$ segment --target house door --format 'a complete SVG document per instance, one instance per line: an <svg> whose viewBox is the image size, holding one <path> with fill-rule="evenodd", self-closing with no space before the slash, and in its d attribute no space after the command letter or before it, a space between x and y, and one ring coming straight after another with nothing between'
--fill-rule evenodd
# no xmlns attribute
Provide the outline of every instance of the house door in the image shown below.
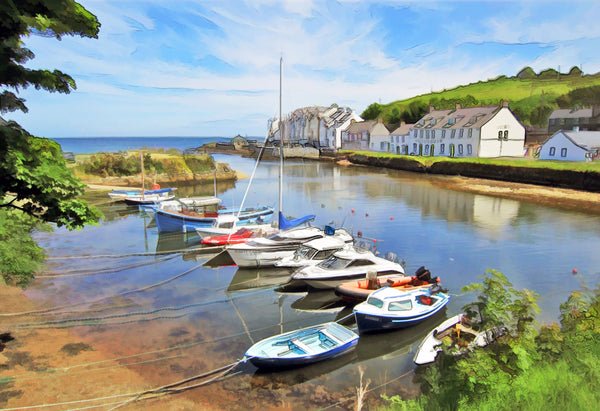
<svg viewBox="0 0 600 411"><path fill-rule="evenodd" d="M423 149L423 145L421 144L419 144L419 150L418 155L421 156L422 156Z"/></svg>
<svg viewBox="0 0 600 411"><path fill-rule="evenodd" d="M455 151L455 146L456 145L452 144L450 146L450 157L454 157Z"/></svg>
<svg viewBox="0 0 600 411"><path fill-rule="evenodd" d="M434 144L431 144L430 150L430 154L428 155L433 156L434 156Z"/></svg>

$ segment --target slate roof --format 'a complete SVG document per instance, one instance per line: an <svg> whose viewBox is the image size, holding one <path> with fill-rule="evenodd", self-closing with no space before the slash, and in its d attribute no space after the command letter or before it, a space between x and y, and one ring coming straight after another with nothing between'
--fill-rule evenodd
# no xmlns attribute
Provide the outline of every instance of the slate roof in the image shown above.
<svg viewBox="0 0 600 411"><path fill-rule="evenodd" d="M415 129L435 129L480 128L500 110L501 106L487 106L485 107L478 107L460 108L453 110L434 110L424 116L416 123L411 127Z"/></svg>
<svg viewBox="0 0 600 411"><path fill-rule="evenodd" d="M575 144L587 150L594 148L600 148L600 131L564 131L560 131Z"/></svg>
<svg viewBox="0 0 600 411"><path fill-rule="evenodd" d="M593 117L593 108L585 108L583 109L559 109L555 110L550 114L549 119L574 118L589 118Z"/></svg>

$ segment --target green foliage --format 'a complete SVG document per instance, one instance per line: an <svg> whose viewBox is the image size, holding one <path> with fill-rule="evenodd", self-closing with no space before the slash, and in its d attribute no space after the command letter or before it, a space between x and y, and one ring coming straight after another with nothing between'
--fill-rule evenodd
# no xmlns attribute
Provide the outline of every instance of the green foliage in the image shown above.
<svg viewBox="0 0 600 411"><path fill-rule="evenodd" d="M421 396L414 400L403 401L399 396L389 398L391 409L414 410L504 410L595 409L600 399L600 392L589 383L600 379L600 289L575 291L560 307L561 315L560 326L553 324L542 326L539 332L534 325L533 316L537 312L536 295L526 290L521 291L515 290L505 276L495 270L489 270L482 282L463 287L463 291L475 291L478 295L476 301L464 307L466 311L483 320L481 327L500 324L508 328L508 333L487 347L474 350L466 356L455 357L446 346L434 364L417 369L416 379L421 385Z"/></svg>
<svg viewBox="0 0 600 411"><path fill-rule="evenodd" d="M133 154L128 156L124 153L98 153L90 156L89 160L83 161L76 166L76 170L83 173L102 177L115 176L129 176L136 175L141 173L141 162L139 156ZM145 174L154 173L160 174L165 172L165 165L159 160L154 160L150 153L145 153L143 161L144 165Z"/></svg>
<svg viewBox="0 0 600 411"><path fill-rule="evenodd" d="M59 226L64 225L70 229L79 228L86 224L96 224L101 215L99 211L76 197L84 193L85 185L67 168L58 144L52 140L32 136L15 123L11 122L4 126L0 126L0 176L0 192L4 198L0 208L13 208L46 222L54 222Z"/></svg>
<svg viewBox="0 0 600 411"><path fill-rule="evenodd" d="M372 103L362 112L361 117L365 120L376 120L380 115L382 111L382 107L380 104L376 103Z"/></svg>
<svg viewBox="0 0 600 411"><path fill-rule="evenodd" d="M517 78L522 79L532 79L537 77L536 73L534 71L531 67L527 66L518 72L517 77Z"/></svg>
<svg viewBox="0 0 600 411"><path fill-rule="evenodd" d="M37 229L43 229L48 230L50 226L40 223L40 221L15 209L0 208L0 258L0 272L4 280L8 284L13 283L20 286L26 286L33 277L34 273L40 269L44 259L44 252L31 237L32 230Z"/></svg>
<svg viewBox="0 0 600 411"><path fill-rule="evenodd" d="M215 169L215 164L212 156L208 154L204 154L205 155L184 156L185 163L189 169L193 173L201 173L209 171Z"/></svg>
<svg viewBox="0 0 600 411"><path fill-rule="evenodd" d="M65 35L76 35L84 37L97 38L100 25L95 16L89 12L79 4L71 0L35 0L31 1L3 1L0 5L0 68L0 85L9 87L15 90L33 85L36 89L42 89L52 92L68 93L76 87L74 80L66 74L58 70L30 69L22 66L35 56L31 51L23 47L22 36L26 36L36 33L59 39ZM3 90L0 100L0 113L18 110L27 111L24 99L19 98L11 91Z"/></svg>
<svg viewBox="0 0 600 411"><path fill-rule="evenodd" d="M85 185L67 168L58 144L48 139L34 137L14 122L7 123L0 118L0 211L4 220L0 241L0 271L4 277L25 285L44 258L29 234L34 225L31 218L46 222L53 222L71 229L97 223L101 215L99 211L76 197L83 194ZM73 35L96 38L100 25L95 16L73 0L35 0L13 1L0 1L0 88L0 114L19 110L27 113L25 99L17 97L18 91L30 86L52 92L67 93L76 88L75 81L68 75L58 70L32 69L25 66L35 55L23 46L22 37L34 33L58 39L65 35ZM21 243L22 247L15 247L15 241Z"/></svg>

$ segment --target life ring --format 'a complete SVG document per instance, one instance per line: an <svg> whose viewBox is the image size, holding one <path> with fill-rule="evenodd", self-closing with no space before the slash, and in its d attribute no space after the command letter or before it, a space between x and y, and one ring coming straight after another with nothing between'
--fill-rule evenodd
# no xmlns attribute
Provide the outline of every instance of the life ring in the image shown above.
<svg viewBox="0 0 600 411"><path fill-rule="evenodd" d="M161 188L159 184L155 183L151 186L152 191L153 190L156 190Z"/></svg>

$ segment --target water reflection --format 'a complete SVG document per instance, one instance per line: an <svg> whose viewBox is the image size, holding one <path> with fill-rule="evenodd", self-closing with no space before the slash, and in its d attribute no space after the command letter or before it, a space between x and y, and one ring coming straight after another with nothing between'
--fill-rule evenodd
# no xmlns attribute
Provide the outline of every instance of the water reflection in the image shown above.
<svg viewBox="0 0 600 411"><path fill-rule="evenodd" d="M237 361L252 343L275 334L344 317L352 311L329 292L284 293L280 287L289 279L289 272L202 266L207 259L195 233L159 234L149 215L141 215L136 208L110 202L98 195L89 197L107 216L99 226L71 232L60 228L52 233L36 233L36 239L52 258L26 293L39 307L74 305L68 309L45 315L39 321L58 321L51 326L71 326L75 335L109 358L144 354L153 360L129 366L151 386L158 386ZM574 290L600 281L600 217L499 198L452 191L435 185L429 176L394 171L355 167L345 168L331 163L292 161L286 163L284 179L284 212L289 215L316 214L315 226L333 222L372 239L379 253L392 251L407 262L406 271L411 273L424 264L453 296L446 310L452 316L475 297L460 292L461 287L474 281L489 268L499 269L518 288L528 288L540 294L541 322L558 319L558 306ZM197 405L206 403L206 398L218 398L218 409L262 407L314 408L327 407L346 397L355 397L359 364L367 367L366 376L386 388L392 396L411 381L393 380L413 368L412 355L420 339L446 315L441 315L410 329L361 337L355 353L305 368L274 374L259 374L252 371L235 381L184 394ZM260 165L245 205L267 204L277 206L279 164L272 162ZM249 179L229 184L217 183L217 190L226 205L241 204ZM251 159L220 155L220 159L250 176L255 163ZM213 183L178 189L180 196L213 195Z"/></svg>

